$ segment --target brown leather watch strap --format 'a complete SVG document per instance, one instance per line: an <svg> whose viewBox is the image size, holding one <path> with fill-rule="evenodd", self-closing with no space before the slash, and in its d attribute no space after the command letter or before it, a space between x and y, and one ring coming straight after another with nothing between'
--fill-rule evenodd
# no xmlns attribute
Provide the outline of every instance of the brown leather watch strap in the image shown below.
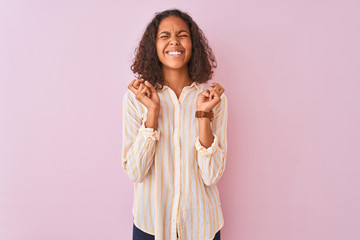
<svg viewBox="0 0 360 240"><path fill-rule="evenodd" d="M213 121L214 114L213 110L208 111L210 112L200 111L196 111L195 113L195 117L198 118L209 118L211 123L212 119Z"/></svg>

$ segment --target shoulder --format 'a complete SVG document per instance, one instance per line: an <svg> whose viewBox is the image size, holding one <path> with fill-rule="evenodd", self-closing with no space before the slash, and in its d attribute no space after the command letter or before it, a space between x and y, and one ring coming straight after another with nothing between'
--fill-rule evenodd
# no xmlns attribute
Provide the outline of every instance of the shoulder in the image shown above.
<svg viewBox="0 0 360 240"><path fill-rule="evenodd" d="M124 94L123 97L124 100L134 100L135 98L135 94L129 89L127 89Z"/></svg>
<svg viewBox="0 0 360 240"><path fill-rule="evenodd" d="M214 107L213 112L214 110L214 115L216 116L220 115L222 116L225 112L226 114L228 106L227 99L227 98L225 94L223 93L220 97L221 101Z"/></svg>
<svg viewBox="0 0 360 240"><path fill-rule="evenodd" d="M227 107L227 103L228 101L226 96L224 92L220 97L221 100L219 104L217 105L219 105L223 108Z"/></svg>
<svg viewBox="0 0 360 240"><path fill-rule="evenodd" d="M222 102L227 103L227 98L224 92L220 97L221 101L224 101Z"/></svg>
<svg viewBox="0 0 360 240"><path fill-rule="evenodd" d="M136 100L135 95L131 90L127 89L124 94L123 97L123 107L138 108L136 107L137 103L136 105Z"/></svg>
<svg viewBox="0 0 360 240"><path fill-rule="evenodd" d="M136 98L135 94L129 89L127 89L124 94L123 97L123 103L126 104L138 105L138 103L141 103L137 101Z"/></svg>
<svg viewBox="0 0 360 240"><path fill-rule="evenodd" d="M129 89L127 89L124 94L123 97L123 105L124 109L126 107L133 110L134 111L141 115L144 114L145 111L147 111L146 107L140 102L137 100L135 94Z"/></svg>

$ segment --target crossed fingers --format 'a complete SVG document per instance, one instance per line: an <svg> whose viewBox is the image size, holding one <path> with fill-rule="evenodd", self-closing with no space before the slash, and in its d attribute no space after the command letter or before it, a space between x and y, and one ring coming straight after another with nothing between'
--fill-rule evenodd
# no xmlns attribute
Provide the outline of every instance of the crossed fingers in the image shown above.
<svg viewBox="0 0 360 240"><path fill-rule="evenodd" d="M151 92L149 88L144 84L144 79L134 79L133 82L132 80L128 86L129 89L136 95L140 94L144 94L148 97L152 96L151 95Z"/></svg>
<svg viewBox="0 0 360 240"><path fill-rule="evenodd" d="M219 84L217 83L213 83L209 85L212 87L211 91L216 91L220 97L222 94L223 92L224 94L225 89Z"/></svg>

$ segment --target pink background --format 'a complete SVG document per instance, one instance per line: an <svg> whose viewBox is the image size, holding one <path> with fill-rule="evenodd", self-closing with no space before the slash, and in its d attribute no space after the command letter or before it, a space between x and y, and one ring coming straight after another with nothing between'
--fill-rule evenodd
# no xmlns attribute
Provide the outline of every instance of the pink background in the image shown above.
<svg viewBox="0 0 360 240"><path fill-rule="evenodd" d="M285 0L207 1L171 1L167 0L143 1L45 1L10 0L0 2L0 240L99 240L132 239L132 218L133 184L121 168L122 115L122 96L133 77L130 67L134 51L146 25L156 12L172 7L177 7L189 12L205 33L216 55L219 65L214 79L224 85L229 102L228 143L228 155L226 171L218 184L225 220L222 236L225 240L355 240L360 239L360 49L360 18L358 1L327 1L323 0L289 1Z"/></svg>

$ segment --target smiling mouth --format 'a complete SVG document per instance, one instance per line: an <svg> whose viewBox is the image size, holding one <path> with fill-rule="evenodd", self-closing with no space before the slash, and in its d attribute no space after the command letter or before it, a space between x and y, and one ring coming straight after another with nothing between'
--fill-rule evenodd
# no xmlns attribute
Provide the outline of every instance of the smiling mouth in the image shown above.
<svg viewBox="0 0 360 240"><path fill-rule="evenodd" d="M184 51L176 51L170 50L172 51L166 51L166 55L167 54L171 56L178 56L184 53L182 52Z"/></svg>

